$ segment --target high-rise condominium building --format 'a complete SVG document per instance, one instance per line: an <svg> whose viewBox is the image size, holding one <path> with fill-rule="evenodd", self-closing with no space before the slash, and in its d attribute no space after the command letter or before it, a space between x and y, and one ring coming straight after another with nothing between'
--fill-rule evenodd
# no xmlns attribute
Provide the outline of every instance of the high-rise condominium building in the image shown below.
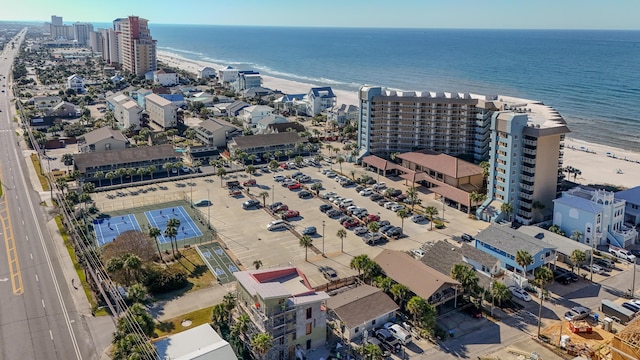
<svg viewBox="0 0 640 360"><path fill-rule="evenodd" d="M527 225L541 220L552 219L553 199L557 197L559 183L562 178L562 164L565 134L570 132L565 121L557 111L541 103L542 102L499 96L500 111L493 112L491 119L489 172L487 190L487 199L478 209L475 215L486 220L513 220Z"/></svg>
<svg viewBox="0 0 640 360"><path fill-rule="evenodd" d="M93 25L89 23L81 23L77 22L73 24L73 28L74 40L81 46L89 46L90 40L90 35L93 31Z"/></svg>
<svg viewBox="0 0 640 360"><path fill-rule="evenodd" d="M62 26L63 24L63 18L55 15L52 15L51 18L51 25Z"/></svg>
<svg viewBox="0 0 640 360"><path fill-rule="evenodd" d="M147 72L156 70L156 41L152 39L148 26L148 20L134 16L114 20L114 30L117 34L118 59L117 62L121 64L123 70L129 71L137 76L143 76Z"/></svg>
<svg viewBox="0 0 640 360"><path fill-rule="evenodd" d="M360 108L358 131L358 144L362 156L371 154L387 157L392 153L427 149L455 156L468 155L478 160L487 159L488 149L490 114L496 108L493 102L497 98L463 93L435 92L408 92L385 90L380 87L365 86L361 87L359 92Z"/></svg>

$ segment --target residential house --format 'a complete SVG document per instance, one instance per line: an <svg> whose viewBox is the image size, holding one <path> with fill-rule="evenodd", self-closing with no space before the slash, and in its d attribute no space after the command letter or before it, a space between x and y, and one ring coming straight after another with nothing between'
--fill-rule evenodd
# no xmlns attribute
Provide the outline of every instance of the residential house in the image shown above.
<svg viewBox="0 0 640 360"><path fill-rule="evenodd" d="M44 110L49 109L62 102L62 98L59 96L35 96L28 102L34 105L37 110Z"/></svg>
<svg viewBox="0 0 640 360"><path fill-rule="evenodd" d="M227 143L233 138L237 136L242 135L242 131L232 124L223 120L217 119L208 119L203 121L197 126L193 127L196 133L196 138L206 146L219 148L226 147Z"/></svg>
<svg viewBox="0 0 640 360"><path fill-rule="evenodd" d="M207 66L200 68L197 73L197 78L200 79L206 79L217 76L216 75L216 71L214 68Z"/></svg>
<svg viewBox="0 0 640 360"><path fill-rule="evenodd" d="M640 186L638 186L633 188L617 192L613 195L616 199L625 201L624 222L629 226L636 226L640 225Z"/></svg>
<svg viewBox="0 0 640 360"><path fill-rule="evenodd" d="M296 114L300 113L302 114L306 114L306 104L305 100L306 94L286 94L279 98L274 101L274 105L275 109L292 114Z"/></svg>
<svg viewBox="0 0 640 360"><path fill-rule="evenodd" d="M67 78L66 85L67 89L71 89L75 91L75 92L79 94L84 92L84 81L82 77L76 74L73 74Z"/></svg>
<svg viewBox="0 0 640 360"><path fill-rule="evenodd" d="M331 122L335 121L339 126L343 126L347 124L356 124L358 118L359 112L359 108L354 105L341 104L331 108L327 110L327 121Z"/></svg>
<svg viewBox="0 0 640 360"><path fill-rule="evenodd" d="M112 76L111 75L110 80L114 85L124 80L124 76L123 78L120 74L116 74Z"/></svg>
<svg viewBox="0 0 640 360"><path fill-rule="evenodd" d="M176 163L182 161L182 155L178 153L174 150L172 145L166 144L167 145L149 146L110 151L81 153L73 155L74 161L74 168L80 172L80 182L93 182L98 185L105 185L105 178L100 178L96 177L96 172L102 172L104 176L109 172L114 172L121 168L133 168L137 169L142 168L148 168L154 165L155 169L151 176L166 174L166 170L162 168L165 163ZM117 183L120 180L116 178Z"/></svg>
<svg viewBox="0 0 640 360"><path fill-rule="evenodd" d="M608 346L608 350L611 360L625 360L640 359L640 317L636 317L631 321L621 330L615 332L611 341Z"/></svg>
<svg viewBox="0 0 640 360"><path fill-rule="evenodd" d="M556 252L557 256L554 263L558 261L572 265L571 255L576 249L585 253L587 262L589 260L594 250L591 246L574 240L567 237L544 229L537 226L528 226L525 225L518 227L518 232L519 231L531 237L548 245L556 247Z"/></svg>
<svg viewBox="0 0 640 360"><path fill-rule="evenodd" d="M268 133L267 129L269 125L276 124L282 124L289 123L288 119L284 117L279 115L271 114L260 119L257 123L255 127L255 134L263 134Z"/></svg>
<svg viewBox="0 0 640 360"><path fill-rule="evenodd" d="M258 122L264 118L273 114L274 109L268 106L262 105L252 105L254 106L249 106L243 109L242 110L239 116L240 120L243 121L245 128L252 129L256 127Z"/></svg>
<svg viewBox="0 0 640 360"><path fill-rule="evenodd" d="M237 101L231 102L233 103L227 105L224 110L227 116L231 117L235 117L239 116L244 109L250 106L251 105L247 103L242 101ZM223 104L217 104L216 107L217 107Z"/></svg>
<svg viewBox="0 0 640 360"><path fill-rule="evenodd" d="M480 250L500 260L502 268L511 271L517 271L516 277L522 273L522 268L516 263L516 256L518 251L523 250L530 254L533 259L533 263L526 267L527 276L531 277L535 269L553 262L556 258L556 246L540 241L533 236L524 233L512 228L507 225L492 224L488 227L480 232L475 236L475 247Z"/></svg>
<svg viewBox="0 0 640 360"><path fill-rule="evenodd" d="M178 116L177 111L178 107L168 100L156 94L150 94L145 96L146 110L149 115L149 119L163 129L172 128L178 126Z"/></svg>
<svg viewBox="0 0 640 360"><path fill-rule="evenodd" d="M265 96L271 95L275 92L271 89L265 88L261 86L257 87L255 87L249 88L243 91L243 96L248 99L261 98Z"/></svg>
<svg viewBox="0 0 640 360"><path fill-rule="evenodd" d="M216 360L221 359L238 360L231 345L220 336L213 328L210 324L204 324L163 338L153 343L156 349L159 360Z"/></svg>
<svg viewBox="0 0 640 360"><path fill-rule="evenodd" d="M402 174L401 177L415 185L421 185L436 193L441 201L462 211L469 212L475 204L471 204L470 195L473 191L478 192L483 188L483 169L474 164L443 153L435 153L424 150L420 152L409 152L396 155L396 159L400 160L400 165L373 155L362 158L362 165L375 168L377 172L382 172L386 176L387 171L394 171Z"/></svg>
<svg viewBox="0 0 640 360"><path fill-rule="evenodd" d="M158 95L168 100L178 107L181 107L185 105L185 99L183 94L179 93L174 93L176 94L160 94Z"/></svg>
<svg viewBox="0 0 640 360"><path fill-rule="evenodd" d="M626 226L624 222L626 201L615 197L615 193L603 190L579 187L563 192L561 197L553 200L553 223L569 236L575 236L574 232L578 231L580 236L575 239L588 245L605 246L609 244L619 247L627 247L635 243L638 238L638 233L635 228Z"/></svg>
<svg viewBox="0 0 640 360"><path fill-rule="evenodd" d="M230 84L236 81L237 80L238 72L239 70L229 66L226 67L218 70L218 80L220 84Z"/></svg>
<svg viewBox="0 0 640 360"><path fill-rule="evenodd" d="M80 116L79 109L73 103L62 101L54 106L43 111L45 116L49 117L64 118L74 118Z"/></svg>
<svg viewBox="0 0 640 360"><path fill-rule="evenodd" d="M244 338L248 344L255 334L268 333L273 339L272 346L263 359L283 359L304 358L307 351L325 346L327 332L326 319L326 302L330 297L324 292L314 290L304 274L298 268L292 267L275 268L234 272L237 282L237 308L240 313L248 315L250 320Z"/></svg>
<svg viewBox="0 0 640 360"><path fill-rule="evenodd" d="M118 130L113 130L110 126L106 126L87 133L78 139L78 148L80 153L94 152L113 151L125 149L130 146L129 140Z"/></svg>
<svg viewBox="0 0 640 360"><path fill-rule="evenodd" d="M235 91L240 92L247 89L261 87L262 85L262 78L259 72L254 71L250 70L242 70L238 71L236 80L233 84Z"/></svg>
<svg viewBox="0 0 640 360"><path fill-rule="evenodd" d="M414 259L405 252L384 249L374 260L382 269L385 275L396 282L407 286L412 293L423 298L432 305L437 306L453 300L455 305L459 290L460 284L459 282L423 263Z"/></svg>
<svg viewBox="0 0 640 360"><path fill-rule="evenodd" d="M237 151L243 151L248 155L255 154L258 158L262 158L263 154L267 152L273 154L279 150L284 156L288 150L292 150L294 155L304 155L309 154L309 150L304 145L308 143L308 139L300 136L294 132L283 132L285 133L255 135L234 137L228 144L229 153L233 153Z"/></svg>
<svg viewBox="0 0 640 360"><path fill-rule="evenodd" d="M394 319L399 308L397 304L386 294L381 289L369 285L363 284L355 288L340 293L328 299L326 303L328 311L328 321L334 325L333 327L342 339L352 341L361 336L368 330L371 335L374 329L381 327L385 323Z"/></svg>
<svg viewBox="0 0 640 360"><path fill-rule="evenodd" d="M179 77L177 73L172 70L168 69L161 69L153 72L153 82L162 86L173 86L179 84Z"/></svg>
<svg viewBox="0 0 640 360"><path fill-rule="evenodd" d="M297 122L286 122L284 123L273 123L268 125L265 133L278 133L290 131L293 131L297 133L301 133L306 131L305 127L301 124Z"/></svg>
<svg viewBox="0 0 640 360"><path fill-rule="evenodd" d="M310 89L309 93L307 95L307 112L306 110L308 116L314 116L324 111L336 106L337 98L330 87L315 87Z"/></svg>
<svg viewBox="0 0 640 360"><path fill-rule="evenodd" d="M449 276L454 265L459 264L467 264L480 274L487 278L498 276L501 272L501 263L499 259L468 244L464 243L460 246L452 244L445 240L436 242L430 246L425 247L425 253L421 260L422 262L443 274Z"/></svg>

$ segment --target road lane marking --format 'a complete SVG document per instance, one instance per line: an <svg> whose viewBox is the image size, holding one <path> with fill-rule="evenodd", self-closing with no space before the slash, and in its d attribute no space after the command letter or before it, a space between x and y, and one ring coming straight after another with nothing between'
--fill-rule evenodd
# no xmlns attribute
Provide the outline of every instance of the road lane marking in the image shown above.
<svg viewBox="0 0 640 360"><path fill-rule="evenodd" d="M31 260L33 260L33 255L31 252L30 255Z"/></svg>
<svg viewBox="0 0 640 360"><path fill-rule="evenodd" d="M39 279L37 274L35 274L36 281L39 282Z"/></svg>
<svg viewBox="0 0 640 360"><path fill-rule="evenodd" d="M10 273L10 277L12 285L12 288L14 295L21 295L24 291L19 262L12 226L9 206L5 199L0 201L0 205L2 205L2 210L0 210L0 220L5 237L5 245ZM0 173L0 182L3 179L1 171Z"/></svg>
<svg viewBox="0 0 640 360"><path fill-rule="evenodd" d="M44 300L43 299L41 300L43 308L46 308Z"/></svg>
<svg viewBox="0 0 640 360"><path fill-rule="evenodd" d="M51 330L49 330L50 338L52 341L53 339L53 335Z"/></svg>

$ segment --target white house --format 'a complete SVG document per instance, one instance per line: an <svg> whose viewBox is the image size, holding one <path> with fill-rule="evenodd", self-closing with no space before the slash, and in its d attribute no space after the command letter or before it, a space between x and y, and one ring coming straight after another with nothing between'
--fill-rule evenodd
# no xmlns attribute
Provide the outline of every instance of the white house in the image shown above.
<svg viewBox="0 0 640 360"><path fill-rule="evenodd" d="M235 90L238 92L252 88L258 87L262 87L262 78L259 72L249 70L238 71L236 80L234 84Z"/></svg>
<svg viewBox="0 0 640 360"><path fill-rule="evenodd" d="M215 119L216 120L209 119L202 121L198 126L192 127L195 131L197 139L205 145L213 147L225 147L232 137L242 134L241 130L237 128L232 124L223 120Z"/></svg>
<svg viewBox="0 0 640 360"><path fill-rule="evenodd" d="M271 107L263 105L254 105L245 108L241 110L239 117L244 123L245 128L255 128L257 123L264 118L268 116L272 115L274 109Z"/></svg>
<svg viewBox="0 0 640 360"><path fill-rule="evenodd" d="M237 78L238 73L238 69L236 69L230 66L225 67L225 68L218 70L218 80L220 84L228 83L229 84L235 82Z"/></svg>
<svg viewBox="0 0 640 360"><path fill-rule="evenodd" d="M167 69L161 69L153 72L153 79L154 83L164 86L173 86L179 84L179 79L178 74L171 70Z"/></svg>
<svg viewBox="0 0 640 360"><path fill-rule="evenodd" d="M349 123L356 124L358 118L359 112L359 108L354 105L341 104L327 110L327 121L332 122L334 121L341 126Z"/></svg>
<svg viewBox="0 0 640 360"><path fill-rule="evenodd" d="M77 93L82 93L84 90L84 81L82 77L76 74L73 74L67 78L67 82L66 85L67 89L71 89L75 91Z"/></svg>
<svg viewBox="0 0 640 360"><path fill-rule="evenodd" d="M220 359L231 360L238 360L230 344L226 341L208 324L204 324L167 337L154 343L159 360L216 360Z"/></svg>
<svg viewBox="0 0 640 360"><path fill-rule="evenodd" d="M635 187L627 190L620 191L615 193L615 198L618 199L626 201L625 212L625 223L631 226L635 226L640 225L640 185Z"/></svg>
<svg viewBox="0 0 640 360"><path fill-rule="evenodd" d="M289 121L288 119L279 115L277 115L271 114L273 115L266 116L264 117L256 123L256 133L261 134L267 133L267 128L272 124L277 124L288 123Z"/></svg>
<svg viewBox="0 0 640 360"><path fill-rule="evenodd" d="M320 113L325 110L332 108L336 106L337 98L330 87L317 87L311 88L307 96L307 115L312 116L316 115Z"/></svg>
<svg viewBox="0 0 640 360"><path fill-rule="evenodd" d="M156 94L150 94L145 96L146 110L149 115L149 119L164 129L176 127L177 125L177 111L178 107L168 100Z"/></svg>
<svg viewBox="0 0 640 360"><path fill-rule="evenodd" d="M197 77L199 79L205 79L216 76L216 70L211 67L205 66L198 70Z"/></svg>

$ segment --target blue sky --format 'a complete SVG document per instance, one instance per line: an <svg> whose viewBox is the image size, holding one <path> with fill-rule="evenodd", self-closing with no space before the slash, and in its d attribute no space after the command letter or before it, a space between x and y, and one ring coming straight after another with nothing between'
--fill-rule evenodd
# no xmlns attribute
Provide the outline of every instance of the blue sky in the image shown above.
<svg viewBox="0 0 640 360"><path fill-rule="evenodd" d="M49 21L51 15L63 16L65 22L109 22L116 18L134 14L149 19L152 23L179 24L256 25L279 26L362 27L468 28L579 29L640 29L640 1L636 0L428 0L324 0L319 1L295 0L215 0L203 1L181 0L11 0L3 1L0 20Z"/></svg>

